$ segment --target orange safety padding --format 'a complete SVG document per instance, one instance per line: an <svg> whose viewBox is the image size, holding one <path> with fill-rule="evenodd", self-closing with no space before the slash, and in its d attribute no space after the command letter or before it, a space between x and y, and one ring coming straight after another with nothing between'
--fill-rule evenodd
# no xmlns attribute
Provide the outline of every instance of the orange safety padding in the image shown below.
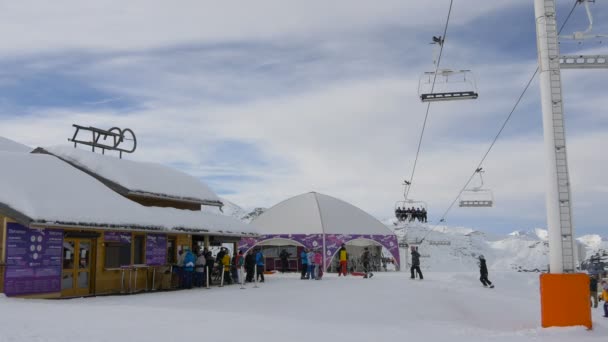
<svg viewBox="0 0 608 342"><path fill-rule="evenodd" d="M541 274L540 279L541 305L541 310L542 328L553 327L584 326L591 330L592 324L590 302L590 295L589 276L585 274Z"/></svg>

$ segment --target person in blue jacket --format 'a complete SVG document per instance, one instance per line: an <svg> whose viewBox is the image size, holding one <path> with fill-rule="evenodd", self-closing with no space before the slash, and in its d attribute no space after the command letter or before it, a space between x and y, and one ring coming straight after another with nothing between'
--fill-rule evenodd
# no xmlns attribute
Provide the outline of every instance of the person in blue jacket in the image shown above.
<svg viewBox="0 0 608 342"><path fill-rule="evenodd" d="M301 272L301 279L308 279L308 259L307 250L305 247L300 254L302 271Z"/></svg>
<svg viewBox="0 0 608 342"><path fill-rule="evenodd" d="M264 282L264 256L262 252L261 248L258 248L255 259L256 260L257 274L257 278L261 278L260 282Z"/></svg>
<svg viewBox="0 0 608 342"><path fill-rule="evenodd" d="M191 252L190 248L186 247L185 251L183 267L184 273L184 282L183 286L186 288L191 289L192 287L193 273L196 261L195 255Z"/></svg>

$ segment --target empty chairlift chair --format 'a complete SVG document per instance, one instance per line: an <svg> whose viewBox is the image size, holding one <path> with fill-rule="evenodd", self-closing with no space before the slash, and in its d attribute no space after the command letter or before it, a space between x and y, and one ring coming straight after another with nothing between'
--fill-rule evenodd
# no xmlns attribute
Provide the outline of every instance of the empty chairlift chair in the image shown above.
<svg viewBox="0 0 608 342"><path fill-rule="evenodd" d="M479 186L464 190L460 196L459 207L469 207L473 208L486 207L494 207L494 200L492 191L488 189L483 189L483 180L482 175L483 171L481 167L476 170L476 173L479 177L481 182Z"/></svg>
<svg viewBox="0 0 608 342"><path fill-rule="evenodd" d="M476 84L473 74L470 70L455 70L443 69L436 72L426 72L420 77L418 92L422 102L450 101L455 100L478 99L478 94Z"/></svg>

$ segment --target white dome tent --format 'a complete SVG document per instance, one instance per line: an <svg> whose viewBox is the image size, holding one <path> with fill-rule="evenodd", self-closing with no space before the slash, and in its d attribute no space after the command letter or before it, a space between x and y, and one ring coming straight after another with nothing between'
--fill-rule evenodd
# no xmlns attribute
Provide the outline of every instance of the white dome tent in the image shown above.
<svg viewBox="0 0 608 342"><path fill-rule="evenodd" d="M382 223L362 210L346 202L330 196L314 192L310 192L293 197L279 203L266 211L250 223L259 231L260 237L242 239L239 248L244 250L248 250L256 246L296 246L323 250L325 270L330 265L335 254L343 243L349 248L355 249L370 246L377 246L380 251L383 246L391 255L398 266L400 264L398 244L396 235Z"/></svg>

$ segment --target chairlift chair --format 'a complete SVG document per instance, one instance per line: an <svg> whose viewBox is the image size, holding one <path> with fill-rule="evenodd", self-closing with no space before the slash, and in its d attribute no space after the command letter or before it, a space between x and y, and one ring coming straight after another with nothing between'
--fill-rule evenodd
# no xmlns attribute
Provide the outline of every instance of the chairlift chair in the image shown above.
<svg viewBox="0 0 608 342"><path fill-rule="evenodd" d="M477 87L473 73L469 70L459 70L441 69L436 72L432 71L423 73L419 81L418 93L422 102L430 102L473 99L478 99L478 94Z"/></svg>
<svg viewBox="0 0 608 342"><path fill-rule="evenodd" d="M488 189L483 189L483 182L482 173L484 172L482 168L477 168L476 173L480 179L480 185L476 187L465 189L460 196L459 207L481 208L486 207L494 207L494 200L492 191Z"/></svg>

